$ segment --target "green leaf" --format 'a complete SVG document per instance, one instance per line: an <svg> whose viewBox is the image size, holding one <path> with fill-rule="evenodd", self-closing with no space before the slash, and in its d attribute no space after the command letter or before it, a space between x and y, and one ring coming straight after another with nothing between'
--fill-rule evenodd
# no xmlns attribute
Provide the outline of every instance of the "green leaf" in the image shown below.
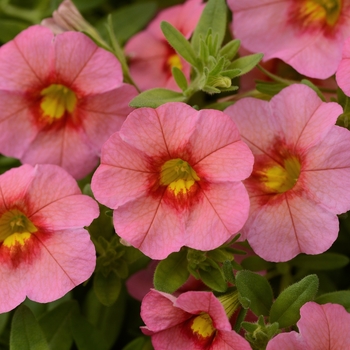
<svg viewBox="0 0 350 350"><path fill-rule="evenodd" d="M237 289L241 296L246 298L250 300L250 307L253 313L257 315L261 315L268 316L273 300L273 294L272 289L269 283L266 278L260 275L247 270L242 270L244 271L239 271L236 275L236 285Z"/></svg>
<svg viewBox="0 0 350 350"><path fill-rule="evenodd" d="M49 350L49 347L42 330L39 324L30 309L26 306L20 305L15 312L12 321L10 337L10 350Z"/></svg>
<svg viewBox="0 0 350 350"><path fill-rule="evenodd" d="M73 0L74 3L80 11L84 11L89 10L98 6L107 1L105 0L88 0L90 1L82 0Z"/></svg>
<svg viewBox="0 0 350 350"><path fill-rule="evenodd" d="M245 269L252 271L261 271L266 270L273 267L274 265L273 263L266 261L258 256L252 256L245 258L241 263L242 267Z"/></svg>
<svg viewBox="0 0 350 350"><path fill-rule="evenodd" d="M199 53L200 47L200 40L206 38L210 28L213 38L217 35L218 39L218 46L220 47L223 41L226 32L227 14L227 8L225 0L209 0L206 5L203 11L199 21L194 31L191 42L195 52Z"/></svg>
<svg viewBox="0 0 350 350"><path fill-rule="evenodd" d="M71 349L73 342L73 338L71 334L70 327L70 319L71 315L75 312L79 312L78 304L74 301L69 301L59 305L55 308L40 318L39 323L45 335L49 345L50 350L67 350Z"/></svg>
<svg viewBox="0 0 350 350"><path fill-rule="evenodd" d="M262 93L271 96L273 96L277 94L286 87L289 85L283 83L267 82L258 80L256 83L256 90L257 90Z"/></svg>
<svg viewBox="0 0 350 350"><path fill-rule="evenodd" d="M98 334L102 334L104 341L109 348L113 345L118 337L122 327L126 321L125 313L127 305L130 306L127 302L126 298L127 294L125 288L123 287L117 301L112 305L108 307L101 304L92 289L89 291L85 301L83 311L86 316L88 322L97 330Z"/></svg>
<svg viewBox="0 0 350 350"><path fill-rule="evenodd" d="M161 29L164 35L169 43L175 50L182 57L193 66L196 67L197 65L197 60L196 55L191 45L188 41L182 34L182 33L175 28L170 23L163 21L161 24Z"/></svg>
<svg viewBox="0 0 350 350"><path fill-rule="evenodd" d="M259 53L255 54L254 54L238 58L239 59L234 60L228 68L231 69L240 69L242 73L238 74L241 75L245 74L254 68L261 60L263 56L263 54Z"/></svg>
<svg viewBox="0 0 350 350"><path fill-rule="evenodd" d="M283 291L277 298L271 308L270 315L270 323L278 322L281 328L289 327L295 324L299 320L300 316L300 308L307 302L312 300L316 294L318 289L318 284L319 284L317 275L309 275L298 282L290 286Z"/></svg>
<svg viewBox="0 0 350 350"><path fill-rule="evenodd" d="M344 306L347 311L350 312L350 290L345 290L347 291L339 291L327 293L319 296L313 301L317 302L318 304L335 303Z"/></svg>
<svg viewBox="0 0 350 350"><path fill-rule="evenodd" d="M101 271L96 271L94 275L93 282L93 287L97 297L103 305L108 306L112 305L117 299L119 295L121 288L121 281L119 277L113 272L111 272L105 277Z"/></svg>
<svg viewBox="0 0 350 350"><path fill-rule="evenodd" d="M167 102L182 102L186 101L186 97L181 93L174 91L166 89L160 88L155 88L143 92L134 98L129 104L132 107L150 107L155 108Z"/></svg>
<svg viewBox="0 0 350 350"><path fill-rule="evenodd" d="M231 61L236 55L239 49L240 45L240 40L236 39L237 40L232 40L222 47L219 52L219 56L224 56L227 60Z"/></svg>
<svg viewBox="0 0 350 350"><path fill-rule="evenodd" d="M25 22L17 20L11 19L7 19L1 18L0 21L0 42L5 43L11 40L18 34L27 28L29 24Z"/></svg>
<svg viewBox="0 0 350 350"><path fill-rule="evenodd" d="M179 68L175 67L173 67L172 70L172 74L177 84L183 92L184 91L188 88L188 83L186 78L183 72Z"/></svg>
<svg viewBox="0 0 350 350"><path fill-rule="evenodd" d="M325 96L323 94L319 88L310 81L306 79L302 79L301 82L303 84L308 86L315 91L322 101L325 102L326 100Z"/></svg>
<svg viewBox="0 0 350 350"><path fill-rule="evenodd" d="M150 337L138 337L124 347L122 350L153 350L153 346L152 346Z"/></svg>
<svg viewBox="0 0 350 350"><path fill-rule="evenodd" d="M306 269L311 270L330 270L339 269L345 266L349 263L349 258L343 254L328 252L318 255L300 255L290 261L290 264L297 267Z"/></svg>
<svg viewBox="0 0 350 350"><path fill-rule="evenodd" d="M124 6L115 11L111 12L112 24L115 35L121 45L126 42L130 38L146 26L152 18L156 12L157 8L157 4L154 2L143 2L130 5ZM105 27L106 19L105 19L97 23L97 28L101 33L106 38L106 31Z"/></svg>
<svg viewBox="0 0 350 350"><path fill-rule="evenodd" d="M109 347L101 331L98 330L92 325L79 313L74 313L70 319L70 326L73 338L78 349L79 350L108 350Z"/></svg>
<svg viewBox="0 0 350 350"><path fill-rule="evenodd" d="M190 274L187 268L188 261L187 260L187 249L183 249L179 252L173 253L169 255L166 259L162 260L157 266L154 276L154 285L156 289L164 292L171 293L175 291L184 284L187 280Z"/></svg>
<svg viewBox="0 0 350 350"><path fill-rule="evenodd" d="M227 283L224 277L223 273L219 267L209 266L205 268L205 270L201 268L198 271L202 282L215 291L220 292L225 292L227 289Z"/></svg>

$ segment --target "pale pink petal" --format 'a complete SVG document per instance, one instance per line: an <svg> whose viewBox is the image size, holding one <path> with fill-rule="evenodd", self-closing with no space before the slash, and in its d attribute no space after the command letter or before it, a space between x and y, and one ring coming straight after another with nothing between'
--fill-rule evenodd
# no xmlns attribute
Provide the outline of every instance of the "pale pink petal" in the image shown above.
<svg viewBox="0 0 350 350"><path fill-rule="evenodd" d="M55 37L55 64L57 80L68 86L72 86L80 94L84 96L91 94L103 93L121 85L123 77L120 63L113 54L99 47L89 38L85 35L79 32L65 32Z"/></svg>
<svg viewBox="0 0 350 350"><path fill-rule="evenodd" d="M270 340L267 346L266 350L314 350L309 348L308 348L304 341L299 333L292 331L293 332L279 334ZM318 349L316 350L320 350L322 349Z"/></svg>
<svg viewBox="0 0 350 350"><path fill-rule="evenodd" d="M302 172L302 177L314 201L321 204L331 212L335 214L339 214L350 210L350 160L348 153L350 142L350 133L347 129L336 126L334 126L322 142L316 147L310 149L305 160L305 168Z"/></svg>
<svg viewBox="0 0 350 350"><path fill-rule="evenodd" d="M176 300L176 298L169 294L160 292L152 289L147 295L143 298L141 308L141 316L147 327L150 331L154 332L158 332L169 328L177 325L189 319L192 315L184 311L180 308L174 307L174 303Z"/></svg>
<svg viewBox="0 0 350 350"><path fill-rule="evenodd" d="M70 173L74 177L78 179L82 178L94 169L98 162L98 155L95 148L89 144L89 141L84 133L79 129L74 128L68 125L66 125L57 130L54 128L42 130L31 144L21 159L22 163L37 164L44 164L42 163L56 164L62 167Z"/></svg>
<svg viewBox="0 0 350 350"><path fill-rule="evenodd" d="M163 197L153 198L149 195L127 203L114 210L113 219L114 226L117 234L129 243L140 250L146 255L153 259L160 260L166 258L171 252L178 251L184 244L184 215L164 202Z"/></svg>
<svg viewBox="0 0 350 350"><path fill-rule="evenodd" d="M235 349L244 350L250 350L252 349L247 340L246 340L241 336L232 330L231 331L225 330L220 330L218 334L215 338L212 344L209 349L210 350L237 350Z"/></svg>
<svg viewBox="0 0 350 350"><path fill-rule="evenodd" d="M138 94L134 86L127 84L122 84L121 86L105 93L86 97L87 98L82 99L80 109L85 116L82 120L82 127L89 140L90 144L94 145L98 153L102 146L107 140L111 134L119 130L125 120L127 115L133 110L129 105L129 102Z"/></svg>
<svg viewBox="0 0 350 350"><path fill-rule="evenodd" d="M191 136L190 141L193 161L192 165L203 169L203 173L206 179L210 181L238 181L246 178L251 174L253 163L253 156L247 145L240 141L240 136L235 125L226 114L219 111L211 110L201 110L199 113L199 119L196 126L196 130Z"/></svg>
<svg viewBox="0 0 350 350"><path fill-rule="evenodd" d="M202 189L203 196L202 200L195 204L189 213L188 219L186 222L186 245L192 248L202 250L212 250L223 244L239 231L243 226L247 219L249 211L249 200L247 192L244 186L241 182L234 182L232 183L212 183L208 189Z"/></svg>
<svg viewBox="0 0 350 350"><path fill-rule="evenodd" d="M210 292L194 291L193 292L189 291L180 295L174 303L174 307L175 306L191 314L197 315L203 312L207 313L211 318L213 322L214 327L219 330L231 330L231 326L228 319L226 314L224 308L218 299Z"/></svg>
<svg viewBox="0 0 350 350"><path fill-rule="evenodd" d="M26 293L29 298L34 301L43 303L52 301L61 297L76 286L88 279L94 271L96 260L95 248L90 239L89 233L84 229L56 231L49 239L40 242L40 257L36 257L29 269L26 276Z"/></svg>
<svg viewBox="0 0 350 350"><path fill-rule="evenodd" d="M189 106L183 103L172 102L163 105L154 110L150 108L141 108L130 113L122 127L120 133L121 138L126 142L135 147L143 151L149 156L154 156L167 155L172 158L180 157L179 152L185 148L191 135L195 129L198 116L198 112Z"/></svg>
<svg viewBox="0 0 350 350"><path fill-rule="evenodd" d="M319 254L324 252L330 247L337 237L339 229L339 223L336 215L332 214L320 206L318 206L304 194L298 195L294 193L287 192L276 196L270 196L271 199L264 204L259 204L260 201L264 200L263 196L251 198L251 214L243 230L244 236L258 255L266 260L275 262L288 261L300 253L313 254Z"/></svg>
<svg viewBox="0 0 350 350"><path fill-rule="evenodd" d="M319 305L313 302L308 302L300 309L301 317L297 324L300 332L309 349L326 350L346 350L350 349L350 340L349 336L350 328L350 314L345 310L343 306L335 304L329 304Z"/></svg>
<svg viewBox="0 0 350 350"><path fill-rule="evenodd" d="M142 151L136 149L120 139L119 133L114 133L104 145L102 151L102 163L94 173L91 184L92 190L99 202L115 210L117 207L144 195L149 192L149 184L153 175L149 160Z"/></svg>
<svg viewBox="0 0 350 350"><path fill-rule="evenodd" d="M168 22L181 32L187 39L190 37L196 26L198 22L204 7L204 5L201 0L187 0L184 4L171 7L160 12L156 18L151 22L147 29L147 31L151 32L154 36L161 40L164 36L160 28L160 23L164 21Z"/></svg>
<svg viewBox="0 0 350 350"><path fill-rule="evenodd" d="M0 52L0 90L21 91L31 89L40 86L46 81L50 74L52 69L53 51L52 39L55 37L49 29L38 25L34 25L23 31L13 40L2 46Z"/></svg>
<svg viewBox="0 0 350 350"><path fill-rule="evenodd" d="M28 147L37 134L38 130L37 126L33 122L33 117L29 111L30 103L27 98L21 94L0 90L0 103L1 107L0 124L0 152L4 155L17 158L20 158Z"/></svg>
<svg viewBox="0 0 350 350"><path fill-rule="evenodd" d="M344 92L346 95L350 95L350 38L345 41L343 49L343 55L342 60L341 60L336 73L336 80L339 86Z"/></svg>

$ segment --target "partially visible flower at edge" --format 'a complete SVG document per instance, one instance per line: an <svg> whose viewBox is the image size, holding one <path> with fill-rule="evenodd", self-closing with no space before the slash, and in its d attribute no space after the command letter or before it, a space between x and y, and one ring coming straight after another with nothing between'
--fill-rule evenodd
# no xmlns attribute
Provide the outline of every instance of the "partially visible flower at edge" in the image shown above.
<svg viewBox="0 0 350 350"><path fill-rule="evenodd" d="M318 254L328 250L337 237L339 229L339 223L337 215L350 209L350 160L346 152L350 147L350 130L334 125L342 110L341 106L336 103L324 103L311 88L301 84L295 84L284 89L269 102L250 98L242 99L224 111L236 122L242 138L250 147L255 157L255 161L252 174L244 183L249 193L251 205L249 218L242 230L242 238L246 238L256 253L266 260L278 262L290 260L299 253Z"/></svg>
<svg viewBox="0 0 350 350"><path fill-rule="evenodd" d="M266 350L343 350L350 350L350 315L343 306L331 303L320 305L314 302L308 302L300 308L301 319L297 322L299 333L293 331L285 333L281 333L269 341Z"/></svg>
<svg viewBox="0 0 350 350"><path fill-rule="evenodd" d="M169 294L160 292L152 289L143 299L141 307L141 317L147 326L141 328L143 333L151 336L153 345L156 350L161 350L165 349L172 350L191 350L195 349L218 350L251 350L249 343L243 338L232 330L231 326L223 306L217 298L210 292L200 292L192 291L181 294L177 298Z"/></svg>
<svg viewBox="0 0 350 350"><path fill-rule="evenodd" d="M83 227L89 225L99 214L98 204L91 198L82 194L76 182L66 171L55 165L38 165L34 167L26 164L0 175L0 190L1 194L0 213L0 313L10 311L22 302L27 297L34 301L44 303L50 302L60 298L72 289L89 278L94 271L96 260L95 249L89 234Z"/></svg>
<svg viewBox="0 0 350 350"><path fill-rule="evenodd" d="M183 4L171 7L160 12L145 30L132 37L127 43L124 50L129 58L129 64L131 75L141 90L145 90L157 87L161 87L179 91L179 89L171 73L172 67L176 67L183 71L186 77L189 78L190 72L190 65L180 57L168 43L163 34L160 28L161 21L167 21L182 33L186 38L190 37L197 24L202 12L204 5L201 0L188 0Z"/></svg>
<svg viewBox="0 0 350 350"><path fill-rule="evenodd" d="M113 219L115 230L120 237L153 259L160 260L184 246L204 251L214 249L231 239L241 229L247 218L249 210L249 204L247 192L241 181L249 176L252 168L253 158L248 146L241 140L235 125L229 117L220 111L212 110L197 111L184 103L174 102L164 104L156 109L141 108L130 113L119 132L112 135L104 145L102 151L101 163L93 176L91 186L96 200L114 210Z"/></svg>
<svg viewBox="0 0 350 350"><path fill-rule="evenodd" d="M132 110L127 104L137 93L134 87L123 83L123 76L120 64L113 54L100 48L84 34L77 32L65 32L56 36L47 28L36 25L21 32L17 37L0 48L0 99L2 110L0 121L0 152L6 156L18 158L25 164L47 163L60 165L76 178L82 178L92 171L98 162L102 145L112 133L119 129L127 115Z"/></svg>

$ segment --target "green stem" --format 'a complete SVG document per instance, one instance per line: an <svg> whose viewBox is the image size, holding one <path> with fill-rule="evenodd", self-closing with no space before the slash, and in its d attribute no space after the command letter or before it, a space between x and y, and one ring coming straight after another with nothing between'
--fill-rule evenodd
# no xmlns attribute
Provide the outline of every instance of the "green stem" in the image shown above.
<svg viewBox="0 0 350 350"><path fill-rule="evenodd" d="M277 82L282 83L287 85L291 85L292 84L297 83L297 81L290 80L282 78L270 72L265 69L260 65L258 63L257 68L259 69L266 75L272 79L273 80Z"/></svg>
<svg viewBox="0 0 350 350"><path fill-rule="evenodd" d="M238 314L234 328L234 331L238 334L241 328L241 325L245 318L247 313L248 309L245 309L242 307Z"/></svg>

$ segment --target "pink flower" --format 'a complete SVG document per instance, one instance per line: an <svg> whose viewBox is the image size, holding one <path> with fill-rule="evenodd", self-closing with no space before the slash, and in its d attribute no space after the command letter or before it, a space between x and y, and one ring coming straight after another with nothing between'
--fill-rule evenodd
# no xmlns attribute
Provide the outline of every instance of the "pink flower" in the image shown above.
<svg viewBox="0 0 350 350"><path fill-rule="evenodd" d="M236 123L244 141L249 145L255 157L254 169L249 179L245 181L250 197L251 204L250 215L243 230L243 238L247 238L255 252L266 260L273 261L287 261L302 252L309 254L319 254L327 250L337 237L339 226L337 215L350 209L350 159L347 152L350 147L350 132L346 129L333 125L342 111L341 106L335 103L323 103L312 89L300 84L295 84L283 90L269 102L251 98L243 99L225 110Z"/></svg>
<svg viewBox="0 0 350 350"><path fill-rule="evenodd" d="M349 81L350 75L350 37L345 43L342 55L342 59L337 70L336 75L336 80L339 86L344 92L347 96L350 96L350 79Z"/></svg>
<svg viewBox="0 0 350 350"><path fill-rule="evenodd" d="M92 189L97 200L114 210L114 227L119 236L153 259L163 259L172 252L177 251L183 246L201 250L211 250L223 244L241 229L247 218L249 210L249 202L246 190L241 181L250 175L253 161L252 155L246 144L242 142L235 126L228 116L219 111L211 110L196 111L185 103L166 103L156 109L146 108L137 109L130 114L119 132L112 135L103 147L101 162L92 179Z"/></svg>
<svg viewBox="0 0 350 350"><path fill-rule="evenodd" d="M98 162L101 146L111 134L119 129L126 116L131 110L127 103L137 94L132 86L122 84L123 77L120 64L112 54L98 47L84 34L76 32L67 32L54 36L49 29L39 26L32 26L18 35L14 40L0 47L0 99L2 110L0 121L0 152L7 156L19 158L25 164L47 163L60 165L76 178L82 178L94 169Z"/></svg>
<svg viewBox="0 0 350 350"><path fill-rule="evenodd" d="M233 331L226 314L224 308L218 299L210 292L187 292L182 294L177 298L169 294L160 292L152 289L143 299L141 307L141 316L146 325L142 330L145 334L151 335L153 347L157 350L191 350L195 349L218 350L251 350L249 343L243 338Z"/></svg>
<svg viewBox="0 0 350 350"><path fill-rule="evenodd" d="M182 33L186 38L190 37L197 24L202 12L204 5L201 0L187 0L184 4L171 7L160 12L156 18L150 23L146 30L139 33L129 40L125 47L125 50L130 59L129 64L131 75L134 80L141 90L145 90L157 87L162 87L176 90L180 90L172 76L171 70L174 66L182 70L186 77L189 78L190 72L190 65L180 57L168 43L163 34L160 28L161 21L167 21Z"/></svg>
<svg viewBox="0 0 350 350"><path fill-rule="evenodd" d="M345 310L343 306L335 304L330 304L319 305L313 302L308 302L302 306L300 310L301 318L297 323L299 329L299 333L292 331L288 333L281 333L274 338L268 343L267 350L343 350L350 350L350 314Z"/></svg>
<svg viewBox="0 0 350 350"><path fill-rule="evenodd" d="M27 164L7 172L0 176L0 190L1 194L0 213L0 313L7 312L16 307L27 297L34 301L44 303L53 301L61 297L73 288L90 277L94 270L96 258L95 251L88 232L82 227L89 225L93 219L98 216L99 210L96 202L88 196L82 195L75 180L61 168L55 165L38 165L33 167Z"/></svg>
<svg viewBox="0 0 350 350"><path fill-rule="evenodd" d="M268 0L252 0L242 1L228 0L228 4L233 13L233 31L235 36L242 41L242 46L251 51L264 53L264 60L279 58L288 63L300 73L314 78L325 79L334 74L341 59L341 54L344 41L350 34L350 23L348 19L350 15L350 0L339 1L293 0L272 1Z"/></svg>

